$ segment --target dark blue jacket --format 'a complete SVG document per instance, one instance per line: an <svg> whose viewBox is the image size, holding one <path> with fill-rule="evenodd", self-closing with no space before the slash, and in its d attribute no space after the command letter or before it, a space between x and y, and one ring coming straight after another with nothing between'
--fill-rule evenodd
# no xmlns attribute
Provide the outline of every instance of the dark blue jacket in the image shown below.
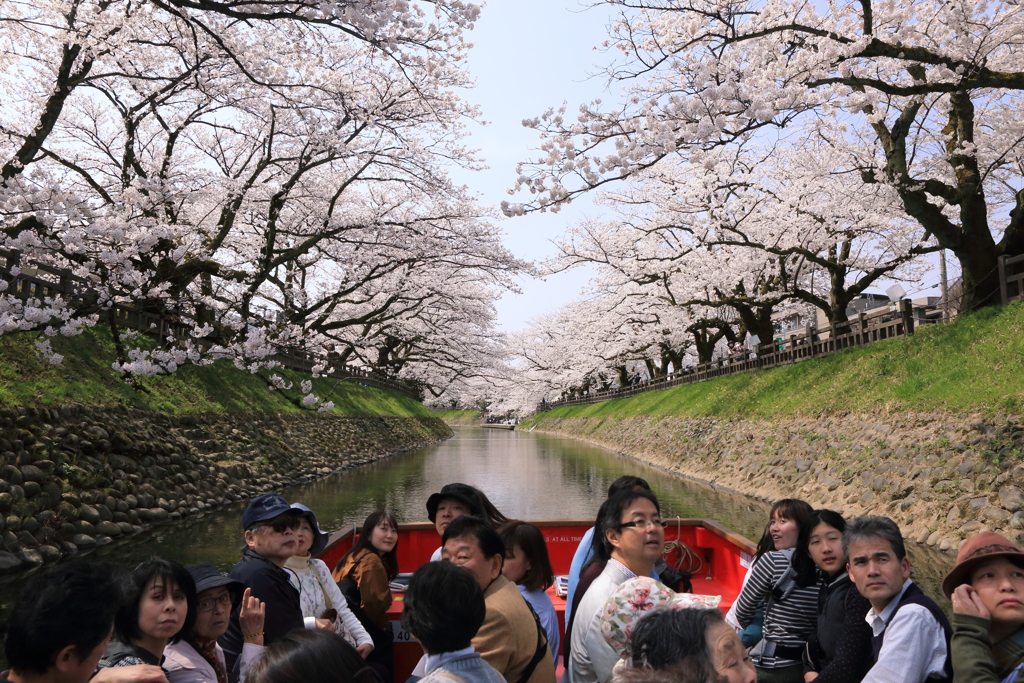
<svg viewBox="0 0 1024 683"><path fill-rule="evenodd" d="M264 630L264 644L269 646L294 629L304 628L304 620L301 608L299 591L289 582L289 573L271 562L251 549L246 549L241 559L230 572L229 576L242 582L251 590L251 595L266 604L266 612ZM242 650L243 638L239 622L240 606L235 606L232 611L229 628L219 641L225 653L227 670L231 671Z"/></svg>
<svg viewBox="0 0 1024 683"><path fill-rule="evenodd" d="M872 666L872 630L864 618L871 609L871 603L861 595L845 571L838 576L822 584L818 597L818 617L815 637L808 641L805 671L818 671L820 683L857 683L863 679Z"/></svg>

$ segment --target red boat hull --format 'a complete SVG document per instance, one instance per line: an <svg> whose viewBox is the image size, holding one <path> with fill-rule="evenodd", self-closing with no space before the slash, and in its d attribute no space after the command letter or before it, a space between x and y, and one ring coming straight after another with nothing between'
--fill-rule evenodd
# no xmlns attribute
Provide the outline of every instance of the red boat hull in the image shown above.
<svg viewBox="0 0 1024 683"><path fill-rule="evenodd" d="M692 575L693 593L722 596L720 610L727 611L740 591L746 570L755 551L755 545L745 538L714 521L701 519L666 519L666 544L680 540L691 552L687 554L691 561L700 560L700 568ZM572 558L584 534L594 523L589 520L532 521L544 534L553 569L558 576L568 574ZM433 523L424 522L399 525L398 557L400 572L412 572L428 560L441 543ZM395 683L405 683L422 654L422 650L401 627L399 620L403 605L403 593L395 592L389 613L395 640ZM327 547L320 557L332 570L357 539L357 529L351 528L333 534ZM558 614L564 642L564 621L565 599L556 595L553 587L548 590ZM681 556L679 550L674 549L665 558L674 565Z"/></svg>

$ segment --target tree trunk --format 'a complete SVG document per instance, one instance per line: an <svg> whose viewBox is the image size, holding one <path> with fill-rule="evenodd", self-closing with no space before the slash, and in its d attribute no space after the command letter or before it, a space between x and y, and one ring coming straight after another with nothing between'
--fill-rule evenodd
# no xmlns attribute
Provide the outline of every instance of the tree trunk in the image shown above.
<svg viewBox="0 0 1024 683"><path fill-rule="evenodd" d="M706 329L697 328L692 331L694 337L698 355L698 363L702 364L709 363L713 360L713 356L716 344L723 337L724 331L719 331L714 334L710 334Z"/></svg>
<svg viewBox="0 0 1024 683"><path fill-rule="evenodd" d="M982 245L972 244L969 250L952 250L960 262L962 274L960 299L957 313L969 312L982 307L1000 303L1001 299L997 263L998 255L996 247L983 248Z"/></svg>
<svg viewBox="0 0 1024 683"><path fill-rule="evenodd" d="M774 338L774 327L771 318L774 308L773 306L764 306L754 307L742 305L733 305L734 309L738 312L745 328L750 335L756 335L762 345L766 345L769 354L773 347L772 342Z"/></svg>

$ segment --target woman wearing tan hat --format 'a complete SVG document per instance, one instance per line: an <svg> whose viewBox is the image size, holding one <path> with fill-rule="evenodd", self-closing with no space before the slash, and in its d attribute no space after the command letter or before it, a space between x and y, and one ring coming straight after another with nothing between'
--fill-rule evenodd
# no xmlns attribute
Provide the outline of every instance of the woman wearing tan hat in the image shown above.
<svg viewBox="0 0 1024 683"><path fill-rule="evenodd" d="M1024 552L1006 538L993 532L984 532L969 539L959 550L956 564L943 581L942 590L953 603L953 631L951 651L955 683L1024 683Z"/></svg>

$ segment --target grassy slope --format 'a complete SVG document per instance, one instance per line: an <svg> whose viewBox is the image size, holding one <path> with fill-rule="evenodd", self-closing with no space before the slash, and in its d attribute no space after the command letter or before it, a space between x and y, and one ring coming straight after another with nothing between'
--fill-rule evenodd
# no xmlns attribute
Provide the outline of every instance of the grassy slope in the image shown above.
<svg viewBox="0 0 1024 683"><path fill-rule="evenodd" d="M991 308L960 318L950 325L919 328L915 335L767 371L747 373L601 403L555 409L542 415L549 417L668 415L721 416L741 415L763 417L781 415L884 411L1019 412L1024 408L1024 303L1016 303L1003 309Z"/></svg>
<svg viewBox="0 0 1024 683"><path fill-rule="evenodd" d="M72 403L92 405L123 405L175 415L214 412L298 412L299 408L277 392L268 391L265 381L224 361L203 367L186 366L169 376L145 378L141 381L149 393L138 391L120 381L110 366L116 354L108 334L92 331L75 338L53 338L54 350L66 357L62 363L53 367L36 356L30 338L22 335L0 337L0 405L47 407ZM420 403L396 393L329 379L315 379L313 392L336 405L332 413L347 415L384 415L397 416L430 415L429 411ZM298 384L309 377L296 372L278 370L278 374L295 384L289 395L298 395Z"/></svg>

